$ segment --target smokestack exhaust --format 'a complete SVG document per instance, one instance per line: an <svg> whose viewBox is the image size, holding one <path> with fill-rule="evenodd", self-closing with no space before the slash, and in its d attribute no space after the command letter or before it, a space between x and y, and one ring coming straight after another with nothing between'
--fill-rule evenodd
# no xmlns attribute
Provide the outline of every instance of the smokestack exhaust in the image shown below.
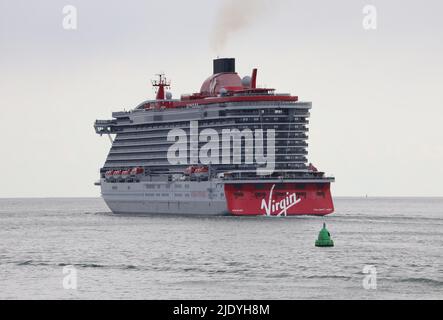
<svg viewBox="0 0 443 320"><path fill-rule="evenodd" d="M213 62L213 73L215 74L228 72L229 73L235 73L235 58L220 58L218 59L214 59Z"/></svg>

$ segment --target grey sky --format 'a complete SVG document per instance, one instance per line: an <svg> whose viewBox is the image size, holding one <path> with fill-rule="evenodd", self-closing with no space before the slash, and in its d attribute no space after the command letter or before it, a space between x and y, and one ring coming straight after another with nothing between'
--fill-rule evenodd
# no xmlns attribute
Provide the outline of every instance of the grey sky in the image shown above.
<svg viewBox="0 0 443 320"><path fill-rule="evenodd" d="M55 196L99 196L99 189L93 186L110 147L108 138L95 135L92 125L96 118L109 119L112 111L131 108L142 100L154 96L149 83L155 73L165 72L172 81L172 91L175 97L182 93L198 91L203 80L210 75L212 59L217 55L237 57L237 70L242 75L249 74L253 67L259 67L258 82L313 102L310 130L309 159L320 168L336 176L337 181L332 188L333 195L443 196L441 181L443 177L442 80L443 76L443 4L439 1L344 1L275 1L249 18L245 26L228 37L224 48L214 53L211 42L221 1L68 1L34 1L0 0L0 120L1 168L0 197ZM78 8L78 30L68 31L62 28L62 7L68 3ZM376 5L378 15L378 28L374 31L363 30L363 9L366 4ZM240 6L246 16L248 10Z"/></svg>

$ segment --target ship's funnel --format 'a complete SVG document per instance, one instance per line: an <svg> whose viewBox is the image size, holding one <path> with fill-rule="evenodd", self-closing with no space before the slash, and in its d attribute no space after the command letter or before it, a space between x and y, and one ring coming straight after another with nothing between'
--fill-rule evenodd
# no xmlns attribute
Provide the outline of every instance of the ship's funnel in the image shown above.
<svg viewBox="0 0 443 320"><path fill-rule="evenodd" d="M228 72L229 73L235 73L235 58L220 58L218 59L214 59L213 62L213 73L215 74Z"/></svg>

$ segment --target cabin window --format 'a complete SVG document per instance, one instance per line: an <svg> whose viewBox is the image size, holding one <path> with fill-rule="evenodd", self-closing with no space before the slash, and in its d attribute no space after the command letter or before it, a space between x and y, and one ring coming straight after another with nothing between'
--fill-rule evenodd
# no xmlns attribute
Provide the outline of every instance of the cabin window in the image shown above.
<svg viewBox="0 0 443 320"><path fill-rule="evenodd" d="M306 199L306 192L298 192L297 191L296 196L299 200L301 198Z"/></svg>

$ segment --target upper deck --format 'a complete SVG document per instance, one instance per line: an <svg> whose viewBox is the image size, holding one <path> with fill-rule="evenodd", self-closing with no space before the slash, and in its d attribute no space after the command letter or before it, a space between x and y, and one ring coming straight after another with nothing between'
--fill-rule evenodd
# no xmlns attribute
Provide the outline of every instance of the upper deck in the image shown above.
<svg viewBox="0 0 443 320"><path fill-rule="evenodd" d="M307 165L308 130L311 102L299 101L298 97L285 93L276 93L274 89L256 87L257 69L253 70L252 75L241 78L235 71L235 65L231 64L224 65L227 59L219 59L214 61L214 74L205 80L198 93L182 95L179 99L172 99L172 95L166 91L171 84L161 75L153 84L157 89L156 99L143 101L130 111L112 112L113 120L97 120L94 126L97 134L116 134L102 171L111 170L126 170L136 167L142 167L146 172L169 175L181 173L191 161L191 153L204 147L207 142L199 138L201 132L210 130L220 137L217 158L221 159L224 150L231 149L232 163L211 163L213 172L232 172L225 178L234 181L241 181L245 179L256 179L254 174L248 175L246 170L256 171L257 164L244 161L251 146L255 147L256 132L273 131L275 148L272 152L275 165L275 175L266 177L276 179L308 179L323 180L323 176L306 175ZM234 143L229 148L224 146L222 142L223 131L232 130L241 130L244 135L238 146L241 150L239 156L242 162L234 162ZM187 145L189 149L185 155L177 157L178 163L171 162L167 155L172 145L178 146ZM184 133L189 140L178 142L167 139L168 135L172 129L177 129ZM268 156L268 143L265 137L263 141L263 149ZM196 123L199 130L192 132L191 123ZM240 170L244 174L237 178L235 170ZM191 141L198 141L191 148Z"/></svg>
<svg viewBox="0 0 443 320"><path fill-rule="evenodd" d="M207 113L218 108L224 108L229 109L239 107L243 109L262 107L267 108L289 107L301 109L310 107L310 103L298 103L298 97L287 94L277 94L274 89L256 87L257 68L253 70L252 75L241 78L235 71L235 59L215 59L214 64L214 73L204 81L199 92L191 94L184 94L178 99L172 99L172 94L165 90L170 88L170 84L163 75L158 75L159 79L151 83L157 88L155 100L145 100L130 111L113 112L113 117L117 120L96 120L95 125L96 133L101 134L117 133L118 127L145 122L175 121L187 118L186 114L190 115L189 119L194 118L196 114L202 110ZM220 117L224 114L212 112L212 117Z"/></svg>

